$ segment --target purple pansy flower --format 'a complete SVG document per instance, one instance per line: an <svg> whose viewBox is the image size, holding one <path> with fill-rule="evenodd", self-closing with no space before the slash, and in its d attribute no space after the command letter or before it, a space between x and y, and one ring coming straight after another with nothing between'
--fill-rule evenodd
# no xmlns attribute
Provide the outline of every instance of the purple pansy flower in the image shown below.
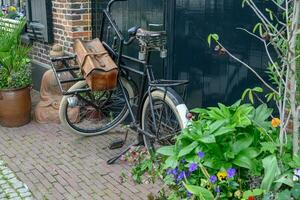
<svg viewBox="0 0 300 200"><path fill-rule="evenodd" d="M189 177L190 176L190 172L188 171L186 172L185 173L185 177Z"/></svg>
<svg viewBox="0 0 300 200"><path fill-rule="evenodd" d="M217 180L217 177L215 175L211 175L213 176L210 176L210 182L214 184Z"/></svg>
<svg viewBox="0 0 300 200"><path fill-rule="evenodd" d="M230 168L227 170L227 174L228 178L233 178L234 177L236 173L236 169L234 168Z"/></svg>
<svg viewBox="0 0 300 200"><path fill-rule="evenodd" d="M198 156L201 160L205 155L205 153L201 151L197 153Z"/></svg>
<svg viewBox="0 0 300 200"><path fill-rule="evenodd" d="M188 190L187 193L187 197L191 197L192 196L192 192L191 194Z"/></svg>
<svg viewBox="0 0 300 200"><path fill-rule="evenodd" d="M176 168L172 170L172 173L175 177L178 173L178 167L176 167Z"/></svg>
<svg viewBox="0 0 300 200"><path fill-rule="evenodd" d="M181 171L178 176L177 179L177 181L181 181L184 177L185 176L185 172L183 171Z"/></svg>
<svg viewBox="0 0 300 200"><path fill-rule="evenodd" d="M168 169L166 172L167 176L168 175L172 174L172 169Z"/></svg>
<svg viewBox="0 0 300 200"><path fill-rule="evenodd" d="M215 190L216 193L220 193L221 191L219 186L217 186Z"/></svg>
<svg viewBox="0 0 300 200"><path fill-rule="evenodd" d="M189 172L193 172L193 171L197 170L198 166L196 163L191 163L189 166Z"/></svg>

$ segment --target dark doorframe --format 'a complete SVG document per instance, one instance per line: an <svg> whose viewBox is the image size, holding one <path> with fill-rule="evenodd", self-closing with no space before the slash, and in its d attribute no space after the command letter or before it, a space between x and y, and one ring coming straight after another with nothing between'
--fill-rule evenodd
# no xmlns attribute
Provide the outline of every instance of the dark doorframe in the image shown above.
<svg viewBox="0 0 300 200"><path fill-rule="evenodd" d="M165 77L169 79L172 79L173 72L174 56L174 48L175 40L174 42L175 36L175 31L174 33L175 27L175 18L176 0L167 0L165 6L165 25L168 37L167 43L168 47L168 55L165 65L166 63L165 70Z"/></svg>

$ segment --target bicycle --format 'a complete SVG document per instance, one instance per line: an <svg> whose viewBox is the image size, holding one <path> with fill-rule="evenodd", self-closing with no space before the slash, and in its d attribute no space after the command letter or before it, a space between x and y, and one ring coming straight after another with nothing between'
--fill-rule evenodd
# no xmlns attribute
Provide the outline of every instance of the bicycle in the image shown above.
<svg viewBox="0 0 300 200"><path fill-rule="evenodd" d="M179 133L188 123L188 110L183 100L177 92L170 87L184 86L184 94L188 80L172 80L156 79L154 75L152 66L149 63L151 52L158 51L162 59L167 56L166 43L166 31L148 31L142 28L134 27L128 30L129 38L130 39L126 40L113 19L110 11L112 6L115 2L127 0L111 0L103 12L103 17L100 34L100 39L106 49L119 67L119 76L117 88L113 90L109 91L94 92L89 89L84 79L75 73L80 69L71 65L77 56L69 56L58 58L53 58L52 62L64 65L63 69L56 69L55 64L51 65L64 96L61 102L59 114L61 122L71 131L84 136L92 136L106 133L120 124L130 115L131 119L130 127L138 133L138 144L143 142L148 151L155 151L158 145L166 145L172 143L175 135ZM135 41L138 41L140 50L138 59L123 54L123 47L130 45ZM63 72L70 72L74 78L70 80L59 80L59 74ZM139 90L130 75L132 73L141 77L142 81ZM143 66L143 71L138 70L131 67L127 64L129 61ZM70 119L72 109L79 111L79 119L74 120ZM77 82L69 89L66 92L61 84ZM112 163L130 148L127 148L119 155L107 162Z"/></svg>

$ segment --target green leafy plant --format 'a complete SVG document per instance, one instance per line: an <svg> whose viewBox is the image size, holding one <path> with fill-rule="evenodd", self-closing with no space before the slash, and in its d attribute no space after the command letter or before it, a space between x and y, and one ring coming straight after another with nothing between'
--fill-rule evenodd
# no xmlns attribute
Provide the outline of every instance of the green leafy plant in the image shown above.
<svg viewBox="0 0 300 200"><path fill-rule="evenodd" d="M176 137L176 143L171 146L166 146L158 149L156 161L145 159L140 160L138 165L135 166L132 171L134 179L141 182L141 176L149 173L148 169L150 169L150 174L162 178L164 184L168 187L169 193L168 199L183 199L192 197L195 199L246 199L266 194L270 191L278 190L287 185L292 188L292 171L296 166L287 166L287 163L293 164L294 162L290 156L291 146L286 148L286 157L283 162L279 161L279 143L277 137L279 131L276 123L270 120L272 110L263 104L256 108L250 104L243 104L239 101L229 107L219 103L217 107L211 107L207 109L197 108L191 111L196 114L187 129L184 129L181 134ZM149 167L152 163L153 167Z"/></svg>
<svg viewBox="0 0 300 200"><path fill-rule="evenodd" d="M25 25L26 21L22 19L19 24L12 30L8 30L4 28L0 29L0 89L14 89L23 87L28 86L31 82L31 73L29 63L30 62L29 55L30 47L21 44L21 34Z"/></svg>

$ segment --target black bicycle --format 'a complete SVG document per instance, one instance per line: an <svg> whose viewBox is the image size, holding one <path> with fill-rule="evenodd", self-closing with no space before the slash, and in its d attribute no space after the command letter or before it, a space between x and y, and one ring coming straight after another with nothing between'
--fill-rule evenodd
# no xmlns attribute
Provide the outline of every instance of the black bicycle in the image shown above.
<svg viewBox="0 0 300 200"><path fill-rule="evenodd" d="M188 123L187 115L188 110L183 100L180 96L172 87L180 86L184 88L188 81L184 80L172 80L156 79L154 75L152 66L149 63L152 52L158 51L162 59L167 56L166 43L167 36L165 31L148 31L142 28L134 27L128 30L129 39L125 41L123 35L116 24L111 15L110 10L113 3L125 0L111 0L108 4L107 9L103 11L103 17L100 38L104 46L119 67L119 77L116 89L109 91L94 92L90 90L86 82L77 74L79 67L73 67L75 56L71 56L52 59L54 71L64 96L61 102L60 109L60 119L63 125L73 132L86 136L99 135L105 133L114 128L124 121L129 113L131 120L130 127L138 132L143 137L143 141L148 150L154 151L158 146L172 144L175 135L179 133ZM140 48L138 58L128 56L123 53L124 46L134 44L136 40ZM60 80L60 73L70 72L74 78L68 80ZM62 85L71 82L78 82L66 91ZM141 82L137 83L131 78L131 74L141 77ZM132 67L132 63L142 66L143 70L138 70ZM64 65L62 69L57 69L56 64ZM76 117L73 116L76 111Z"/></svg>

